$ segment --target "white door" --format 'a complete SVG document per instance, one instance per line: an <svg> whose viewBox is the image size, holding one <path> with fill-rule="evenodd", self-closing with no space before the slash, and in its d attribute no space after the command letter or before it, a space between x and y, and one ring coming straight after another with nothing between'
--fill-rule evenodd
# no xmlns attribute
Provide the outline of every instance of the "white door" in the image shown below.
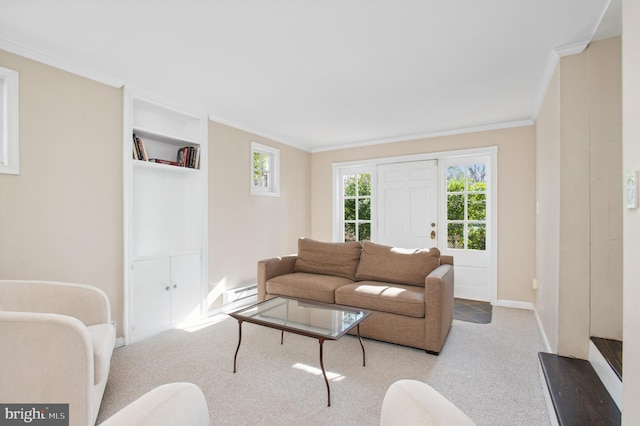
<svg viewBox="0 0 640 426"><path fill-rule="evenodd" d="M201 263L200 254L190 254L190 255L171 256L171 322L175 325L179 324L182 325L193 323L200 319L201 313L202 286L201 283Z"/></svg>
<svg viewBox="0 0 640 426"><path fill-rule="evenodd" d="M139 260L132 263L131 284L131 314L132 322L131 326L133 337L140 338L165 329L170 326L171 320L170 305L171 291L169 283L170 269L170 262L168 257L162 257L153 259Z"/></svg>
<svg viewBox="0 0 640 426"><path fill-rule="evenodd" d="M378 183L377 187L378 201L378 223L377 242L386 245L404 248L427 248L437 246L437 160L432 160L378 165L377 169Z"/></svg>
<svg viewBox="0 0 640 426"><path fill-rule="evenodd" d="M496 270L495 258L497 253L495 240L496 212L495 187L495 178L491 167L495 162L490 155L443 159L440 163L440 180L442 199L440 210L440 228L438 246L442 254L454 256L455 297L460 298L495 302Z"/></svg>

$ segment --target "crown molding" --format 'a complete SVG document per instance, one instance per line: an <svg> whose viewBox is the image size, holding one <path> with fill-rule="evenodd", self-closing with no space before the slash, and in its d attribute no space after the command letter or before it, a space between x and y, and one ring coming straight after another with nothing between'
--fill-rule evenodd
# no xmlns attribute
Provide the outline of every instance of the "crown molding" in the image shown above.
<svg viewBox="0 0 640 426"><path fill-rule="evenodd" d="M569 56L582 53L586 49L590 42L591 41L587 40L572 44L563 46L559 46L551 50L544 73L543 78L536 97L533 107L532 120L535 122L539 114L543 102L557 65L561 57Z"/></svg>
<svg viewBox="0 0 640 426"><path fill-rule="evenodd" d="M331 146L313 149L312 153L353 148L357 148L375 145L400 142L412 141L422 139L428 139L438 137L456 135L511 128L533 125L534 121L529 119L516 121L497 123L472 127L451 129L440 131L429 132L406 135L396 137L350 143Z"/></svg>
<svg viewBox="0 0 640 426"><path fill-rule="evenodd" d="M263 139L282 144L307 152L313 152L307 147L303 146L298 143L293 143L289 141L284 140L281 138L252 128L233 121L218 117L210 113L209 118L210 121L237 129L246 132Z"/></svg>
<svg viewBox="0 0 640 426"><path fill-rule="evenodd" d="M121 88L124 84L123 82L110 76L98 72L54 57L44 53L6 40L0 39L0 49L10 52L59 69L84 77L115 88Z"/></svg>

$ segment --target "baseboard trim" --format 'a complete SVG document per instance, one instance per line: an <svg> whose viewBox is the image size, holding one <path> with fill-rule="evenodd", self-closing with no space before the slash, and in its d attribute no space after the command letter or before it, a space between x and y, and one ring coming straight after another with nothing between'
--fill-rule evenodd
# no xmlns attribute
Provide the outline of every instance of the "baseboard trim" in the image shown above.
<svg viewBox="0 0 640 426"><path fill-rule="evenodd" d="M541 336L545 347L545 351L551 353L555 353L555 352L551 347L547 338L542 322L538 313L536 309L534 308L533 310L534 314L539 330Z"/></svg>
<svg viewBox="0 0 640 426"><path fill-rule="evenodd" d="M529 310L533 310L533 304L529 302L513 301L512 300L498 299L496 302L492 303L494 307L495 306L510 308Z"/></svg>
<svg viewBox="0 0 640 426"><path fill-rule="evenodd" d="M115 347L115 348L119 348L120 347L125 346L125 341L124 337L118 337L120 338L116 338Z"/></svg>

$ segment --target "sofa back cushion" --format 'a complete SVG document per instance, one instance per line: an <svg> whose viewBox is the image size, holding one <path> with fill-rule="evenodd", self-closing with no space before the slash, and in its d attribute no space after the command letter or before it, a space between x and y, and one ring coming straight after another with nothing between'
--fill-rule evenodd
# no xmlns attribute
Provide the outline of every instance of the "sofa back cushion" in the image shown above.
<svg viewBox="0 0 640 426"><path fill-rule="evenodd" d="M355 280L355 276L362 249L362 245L358 242L331 243L325 242L321 242L306 238L300 238L298 242L298 256L293 269L297 272L302 272L331 275L347 278Z"/></svg>
<svg viewBox="0 0 640 426"><path fill-rule="evenodd" d="M370 280L412 285L425 286L425 277L440 265L440 253L437 248L423 249L402 249L378 244L366 241L364 245L356 275L356 280Z"/></svg>

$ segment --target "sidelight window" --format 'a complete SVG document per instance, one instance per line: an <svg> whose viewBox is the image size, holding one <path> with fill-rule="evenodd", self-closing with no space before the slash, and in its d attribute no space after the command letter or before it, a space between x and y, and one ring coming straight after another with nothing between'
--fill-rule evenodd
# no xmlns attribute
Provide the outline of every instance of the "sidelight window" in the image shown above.
<svg viewBox="0 0 640 426"><path fill-rule="evenodd" d="M343 216L343 241L360 241L371 240L372 221L371 216L372 191L371 184L371 173L354 173L352 174L344 174L342 181L343 206L342 210Z"/></svg>
<svg viewBox="0 0 640 426"><path fill-rule="evenodd" d="M448 166L446 171L447 187L447 248L452 249L486 250L487 210L487 186L486 165L482 163Z"/></svg>

